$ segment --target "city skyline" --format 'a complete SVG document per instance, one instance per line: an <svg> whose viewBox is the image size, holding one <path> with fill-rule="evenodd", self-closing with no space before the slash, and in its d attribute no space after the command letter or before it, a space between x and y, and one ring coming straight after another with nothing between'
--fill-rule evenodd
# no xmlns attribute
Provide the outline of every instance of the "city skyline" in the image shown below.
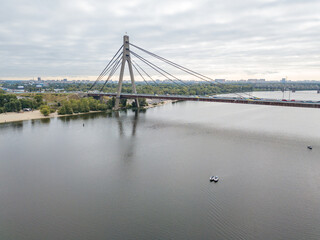
<svg viewBox="0 0 320 240"><path fill-rule="evenodd" d="M320 7L319 1L283 0L278 1L266 0L255 1L249 0L239 2L230 0L224 1L163 1L159 2L142 0L114 2L108 1L79 1L71 0L67 2L59 1L46 2L13 0L3 2L1 10L0 44L0 80L18 79L26 80L41 76L45 79L82 79L95 80L110 59L122 43L122 36L127 32L131 42L166 58L216 79L254 79L279 80L286 76L292 80L320 80L320 34L317 30L320 26L320 18L318 14ZM182 79L184 74L176 73ZM154 77L158 77L156 73L152 73Z"/></svg>

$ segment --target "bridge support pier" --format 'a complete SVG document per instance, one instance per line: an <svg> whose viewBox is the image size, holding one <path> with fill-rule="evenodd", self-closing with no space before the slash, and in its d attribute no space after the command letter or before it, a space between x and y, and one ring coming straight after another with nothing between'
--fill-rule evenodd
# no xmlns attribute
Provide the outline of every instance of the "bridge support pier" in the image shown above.
<svg viewBox="0 0 320 240"><path fill-rule="evenodd" d="M118 86L116 99L114 109L117 110L119 109L121 94L123 79L124 72L126 61L128 64L128 65L130 76L132 87L132 91L135 95L137 93L136 91L136 87L134 77L132 66L131 57L130 58L129 40L129 36L125 35L123 38L123 52L121 68L120 73ZM136 106L139 107L139 103L138 98L135 98Z"/></svg>

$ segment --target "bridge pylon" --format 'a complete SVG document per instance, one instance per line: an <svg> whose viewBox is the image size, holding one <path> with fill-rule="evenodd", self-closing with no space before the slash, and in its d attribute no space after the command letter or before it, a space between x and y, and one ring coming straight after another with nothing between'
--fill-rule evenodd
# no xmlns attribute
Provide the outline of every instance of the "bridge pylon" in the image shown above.
<svg viewBox="0 0 320 240"><path fill-rule="evenodd" d="M121 94L123 79L124 72L126 61L128 64L128 65L130 76L132 86L132 90L135 95L137 93L136 88L133 71L131 59L130 50L129 37L128 35L124 35L123 40L123 51L121 68L120 72L119 81L118 85L116 98L115 105L114 109L116 110L119 109ZM135 99L136 105L138 107L139 107L139 103L138 98Z"/></svg>

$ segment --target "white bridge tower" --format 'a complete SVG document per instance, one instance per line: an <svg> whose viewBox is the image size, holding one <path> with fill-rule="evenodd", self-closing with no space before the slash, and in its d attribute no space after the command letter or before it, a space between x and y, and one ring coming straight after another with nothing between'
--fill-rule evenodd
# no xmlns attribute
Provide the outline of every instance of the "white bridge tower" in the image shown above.
<svg viewBox="0 0 320 240"><path fill-rule="evenodd" d="M121 96L122 85L124 72L126 61L128 64L132 87L132 91L135 95L137 93L136 91L136 87L134 77L131 59L129 45L130 47L129 41L129 37L128 35L124 35L123 40L123 52L121 68L120 73L118 86L116 99L115 104L115 109L119 109L119 105ZM139 107L139 103L138 98L135 99L136 105L138 107Z"/></svg>

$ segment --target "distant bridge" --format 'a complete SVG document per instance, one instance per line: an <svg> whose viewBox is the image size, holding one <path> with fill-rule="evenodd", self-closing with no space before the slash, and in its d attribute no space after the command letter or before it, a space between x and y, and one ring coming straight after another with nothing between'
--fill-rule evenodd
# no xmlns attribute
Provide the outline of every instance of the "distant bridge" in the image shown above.
<svg viewBox="0 0 320 240"><path fill-rule="evenodd" d="M308 101L293 101L286 100L288 101L274 99L252 98L253 99L248 98L232 97L212 96L208 97L204 96L196 96L174 95L159 95L145 94L121 93L120 98L131 99L143 98L150 99L174 100L185 101L190 101L213 102L227 103L250 104L264 105L275 106L295 107L314 108L320 108L320 102ZM117 93L88 93L87 96L89 97L100 98L104 96L117 97Z"/></svg>

